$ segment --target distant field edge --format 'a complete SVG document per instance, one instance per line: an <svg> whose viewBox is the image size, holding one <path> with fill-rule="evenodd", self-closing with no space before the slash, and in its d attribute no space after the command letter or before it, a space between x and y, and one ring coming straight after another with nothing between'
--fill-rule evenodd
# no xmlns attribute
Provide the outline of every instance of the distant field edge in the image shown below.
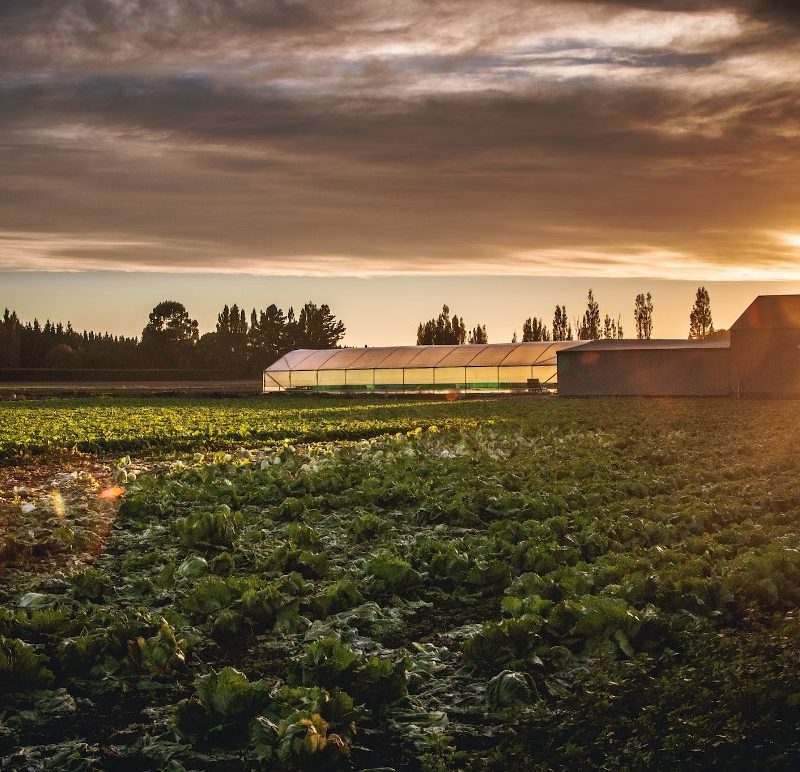
<svg viewBox="0 0 800 772"><path fill-rule="evenodd" d="M261 385L259 380L194 380L190 381L138 381L120 382L116 381L102 382L36 382L0 383L0 401L18 399L32 399L44 397L81 396L91 397L104 395L123 396L240 396L253 397L261 395Z"/></svg>
<svg viewBox="0 0 800 772"><path fill-rule="evenodd" d="M248 377L241 374L232 374L222 370L202 369L124 368L91 369L87 368L0 368L0 385L78 384L89 383L139 383L162 382L166 383L179 382L217 382L258 381L259 375Z"/></svg>

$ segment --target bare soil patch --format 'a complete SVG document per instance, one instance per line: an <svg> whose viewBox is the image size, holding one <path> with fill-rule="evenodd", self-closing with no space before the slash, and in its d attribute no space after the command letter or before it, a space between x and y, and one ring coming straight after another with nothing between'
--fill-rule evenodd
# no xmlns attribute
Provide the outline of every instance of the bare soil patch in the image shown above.
<svg viewBox="0 0 800 772"><path fill-rule="evenodd" d="M91 561L99 553L110 530L119 500L101 497L101 493L113 485L113 466L97 459L72 454L47 458L39 457L32 461L0 466L0 577L10 568L71 573Z"/></svg>

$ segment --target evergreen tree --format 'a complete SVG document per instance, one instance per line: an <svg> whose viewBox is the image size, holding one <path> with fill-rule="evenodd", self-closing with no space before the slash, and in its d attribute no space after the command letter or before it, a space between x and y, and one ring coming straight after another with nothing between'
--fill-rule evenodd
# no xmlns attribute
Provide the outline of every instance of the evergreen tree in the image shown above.
<svg viewBox="0 0 800 772"><path fill-rule="evenodd" d="M714 333L714 329L710 305L710 299L707 291L704 286L698 288L694 305L690 314L690 322L689 339L693 339L702 340Z"/></svg>
<svg viewBox="0 0 800 772"><path fill-rule="evenodd" d="M319 306L308 301L302 308L296 324L295 335L295 347L300 348L325 349L336 347L346 331L344 324L331 313L329 306L325 304Z"/></svg>
<svg viewBox="0 0 800 772"><path fill-rule="evenodd" d="M239 309L236 303L229 308L226 304L217 319L215 342L218 354L218 359L216 366L227 371L242 372L245 368L249 327L244 309Z"/></svg>
<svg viewBox="0 0 800 772"><path fill-rule="evenodd" d="M280 309L272 303L264 310L257 313L255 308L251 314L251 321L247 344L247 357L254 371L258 372L276 360L289 349L286 346L286 317Z"/></svg>
<svg viewBox="0 0 800 772"><path fill-rule="evenodd" d="M638 294L635 299L634 317L635 317L637 339L644 339L648 340L652 337L653 311L652 295L648 292L646 295L642 293Z"/></svg>
<svg viewBox="0 0 800 772"><path fill-rule="evenodd" d="M16 312L11 312L6 307L0 326L0 367L9 368L15 368L20 366L22 350L22 326L17 316Z"/></svg>
<svg viewBox="0 0 800 772"><path fill-rule="evenodd" d="M284 328L284 343L287 351L299 348L299 344L300 338L297 320L293 307L289 307L286 316Z"/></svg>
<svg viewBox="0 0 800 772"><path fill-rule="evenodd" d="M48 320L41 326L37 320L23 325L15 312L6 310L0 321L0 367L11 368L123 368L138 366L137 339L90 332L77 333L69 322L65 324Z"/></svg>

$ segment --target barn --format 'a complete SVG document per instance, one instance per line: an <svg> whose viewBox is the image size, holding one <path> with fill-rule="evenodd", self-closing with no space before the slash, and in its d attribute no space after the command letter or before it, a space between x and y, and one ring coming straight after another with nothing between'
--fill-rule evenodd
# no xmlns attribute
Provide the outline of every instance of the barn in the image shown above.
<svg viewBox="0 0 800 772"><path fill-rule="evenodd" d="M766 295L757 297L730 328L730 355L731 393L746 395L785 396L800 395L800 295Z"/></svg>
<svg viewBox="0 0 800 772"><path fill-rule="evenodd" d="M764 295L756 298L731 327L729 339L696 340L596 340L558 353L558 393L567 396L620 395L664 396L718 396L730 394L744 396L783 396L800 395L800 295Z"/></svg>
<svg viewBox="0 0 800 772"><path fill-rule="evenodd" d="M434 392L455 389L466 391L510 391L528 388L528 380L535 379L544 385L555 385L557 369L557 352L582 344L578 341L534 342L502 344L439 345L350 348L321 350L302 349L291 351L268 367L263 374L263 392L294 390L334 392L375 391L406 393Z"/></svg>
<svg viewBox="0 0 800 772"><path fill-rule="evenodd" d="M661 396L711 395L727 395L729 391L729 346L727 340L696 341L682 340L595 340L558 354L558 392L560 396L624 395Z"/></svg>

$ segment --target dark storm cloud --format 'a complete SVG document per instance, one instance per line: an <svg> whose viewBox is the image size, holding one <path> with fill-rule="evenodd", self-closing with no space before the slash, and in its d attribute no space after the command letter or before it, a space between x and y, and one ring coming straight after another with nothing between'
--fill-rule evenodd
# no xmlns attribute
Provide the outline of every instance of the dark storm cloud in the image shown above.
<svg viewBox="0 0 800 772"><path fill-rule="evenodd" d="M10 67L36 63L63 66L100 61L109 64L177 59L187 52L198 62L224 51L233 56L275 45L283 49L295 46L312 51L355 42L366 35L388 39L416 32L436 36L437 28L451 26L460 20L473 20L471 36L463 41L465 51L481 51L514 26L514 18L538 8L558 8L558 2L532 3L528 0L420 0L395 3L384 0L327 0L323 2L287 0L0 0L0 59ZM577 0L577 5L595 13L617 13L623 10L644 10L668 13L733 9L746 18L780 24L800 21L800 11L795 0Z"/></svg>
<svg viewBox="0 0 800 772"><path fill-rule="evenodd" d="M313 3L108 0L0 2L0 60L6 64L0 87L0 267L123 267L313 273L419 271L466 273L521 272L700 273L739 264L754 270L782 270L792 255L776 243L774 234L800 225L799 83L779 74L796 72L800 55L785 30L796 16L790 3L588 2L567 5L500 2Z"/></svg>

